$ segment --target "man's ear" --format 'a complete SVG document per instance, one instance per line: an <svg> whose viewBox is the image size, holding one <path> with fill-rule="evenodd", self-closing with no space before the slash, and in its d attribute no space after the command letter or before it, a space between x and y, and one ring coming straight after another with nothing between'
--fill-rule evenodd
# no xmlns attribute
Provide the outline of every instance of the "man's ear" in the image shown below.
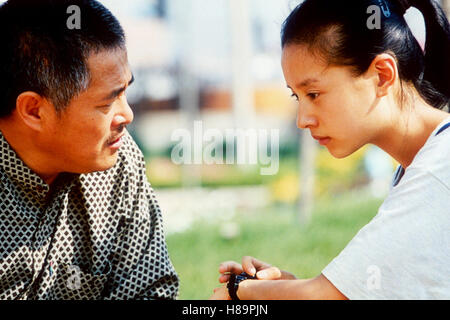
<svg viewBox="0 0 450 320"><path fill-rule="evenodd" d="M34 130L39 131L42 129L42 122L44 113L46 108L48 108L48 104L47 100L40 95L31 91L27 91L22 93L17 97L16 102L16 111L18 115L25 125Z"/></svg>
<svg viewBox="0 0 450 320"><path fill-rule="evenodd" d="M382 97L387 95L389 90L395 83L398 77L398 72L396 60L392 56L388 54L381 54L376 56L372 62L370 68L376 73L377 77L377 85L376 83L377 95L378 97Z"/></svg>

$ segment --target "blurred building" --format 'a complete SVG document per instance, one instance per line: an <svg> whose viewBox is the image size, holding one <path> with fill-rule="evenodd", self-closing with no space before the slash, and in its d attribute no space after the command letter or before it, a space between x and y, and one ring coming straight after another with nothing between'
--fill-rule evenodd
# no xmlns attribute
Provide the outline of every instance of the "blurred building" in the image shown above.
<svg viewBox="0 0 450 320"><path fill-rule="evenodd" d="M128 2L117 0L104 0L103 2L118 18L126 31L129 59L136 81L127 91L127 97L135 112L134 132L138 135L143 147L148 150L161 149L170 146L170 134L174 129L182 127L189 128L195 119L202 119L207 127L230 128L234 126L233 110L232 19L229 0L188 0L135 0ZM293 105L284 81L280 64L280 45L279 34L282 22L289 12L288 1L270 0L264 1L264 6L259 0L248 0L248 20L251 42L246 44L251 50L249 70L251 84L252 108L255 112L255 122L257 127L282 129L281 135L295 130L295 118Z"/></svg>

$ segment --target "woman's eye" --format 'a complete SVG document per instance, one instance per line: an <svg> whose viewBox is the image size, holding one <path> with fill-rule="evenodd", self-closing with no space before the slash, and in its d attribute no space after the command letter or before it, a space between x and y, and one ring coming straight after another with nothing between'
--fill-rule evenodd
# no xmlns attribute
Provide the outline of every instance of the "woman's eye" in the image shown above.
<svg viewBox="0 0 450 320"><path fill-rule="evenodd" d="M314 100L314 99L318 98L319 94L320 93L309 93L307 96Z"/></svg>
<svg viewBox="0 0 450 320"><path fill-rule="evenodd" d="M293 94L292 92L291 97L295 98L296 102L297 101L299 100L297 95L294 93Z"/></svg>

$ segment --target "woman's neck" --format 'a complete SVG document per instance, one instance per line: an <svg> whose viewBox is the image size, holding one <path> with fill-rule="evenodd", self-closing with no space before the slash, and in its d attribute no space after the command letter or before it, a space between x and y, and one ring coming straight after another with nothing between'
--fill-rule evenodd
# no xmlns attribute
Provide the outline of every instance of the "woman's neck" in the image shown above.
<svg viewBox="0 0 450 320"><path fill-rule="evenodd" d="M432 133L443 120L450 116L450 114L441 110L434 108L427 104L421 99L417 99L411 108L403 108L397 115L389 128L383 132L381 137L373 143L388 153L406 169L413 161L416 155L426 142Z"/></svg>

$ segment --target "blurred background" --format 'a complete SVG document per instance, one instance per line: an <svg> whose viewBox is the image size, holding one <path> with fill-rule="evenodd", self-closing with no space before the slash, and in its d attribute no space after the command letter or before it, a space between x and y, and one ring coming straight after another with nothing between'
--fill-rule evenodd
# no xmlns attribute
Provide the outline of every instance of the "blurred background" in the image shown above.
<svg viewBox="0 0 450 320"><path fill-rule="evenodd" d="M135 120L128 128L146 157L148 179L155 190L162 211L169 254L181 281L179 299L207 299L218 285L218 265L225 260L240 261L243 255L250 255L289 271L301 278L315 277L338 254L358 231L373 218L387 193L397 163L377 147L367 146L345 159L335 159L311 137L308 130L301 131L296 128L296 102L291 98L282 74L281 66L280 29L283 21L300 0L100 0L120 21L126 33L129 61L136 81L127 91L128 102L134 111ZM420 12L411 7L405 16L416 38L424 45L425 27ZM232 140L224 139L225 132L239 129L256 136L241 148ZM450 0L440 0L442 5L449 17ZM270 174L262 174L268 163L276 165ZM247 155L246 161L239 163L237 158L240 151ZM188 138L179 154L180 136ZM228 162L228 151L237 157Z"/></svg>
<svg viewBox="0 0 450 320"><path fill-rule="evenodd" d="M228 260L240 261L242 256L251 255L292 272L299 277L315 277L340 252L361 227L373 217L387 192L397 163L376 147L367 146L345 159L335 159L311 138L309 132L302 132L296 128L296 104L285 85L280 64L280 31L283 20L300 1L286 0L103 0L103 4L117 16L126 31L130 64L136 80L127 92L127 98L135 113L135 119L130 131L146 156L148 178L156 192L162 210L169 253L181 280L180 299L207 299L218 284L218 267L220 262ZM179 141L174 140L174 132L189 133L193 138L197 133L195 123L200 123L204 133L208 128L220 133L237 128L278 132L278 166L275 174L261 175L261 162L242 164L208 161L179 163L173 159L174 148ZM418 39L425 39L422 16L410 8L408 14ZM201 136L188 141L193 148L203 147L209 142ZM226 141L216 140L216 152L235 147ZM273 151L266 156L275 156Z"/></svg>
<svg viewBox="0 0 450 320"><path fill-rule="evenodd" d="M126 32L129 60L136 81L127 91L128 101L135 113L135 119L129 130L145 154L148 178L156 192L162 210L169 253L181 280L180 299L207 299L218 285L218 264L227 260L239 261L245 255L251 255L294 273L298 277L315 277L340 252L361 227L373 217L388 191L394 170L398 164L376 147L367 146L345 159L335 159L311 137L308 130L302 132L296 128L296 104L285 84L280 63L280 31L282 22L300 0L100 0L118 18ZM269 133L268 144L276 148L266 154L278 165L271 174L262 174L261 168L267 165L260 156L257 162L248 161L243 164L215 161L201 157L200 162L174 161L174 149L180 141L173 138L176 133L190 134L192 148L213 147L215 159L226 154L227 147L239 152L231 141L204 138L207 131L220 139L226 131L237 129ZM420 13L409 10L408 14L418 39L425 39L424 28ZM244 151L255 152L250 144ZM450 1L442 1L448 9ZM200 123L202 132L196 132Z"/></svg>

